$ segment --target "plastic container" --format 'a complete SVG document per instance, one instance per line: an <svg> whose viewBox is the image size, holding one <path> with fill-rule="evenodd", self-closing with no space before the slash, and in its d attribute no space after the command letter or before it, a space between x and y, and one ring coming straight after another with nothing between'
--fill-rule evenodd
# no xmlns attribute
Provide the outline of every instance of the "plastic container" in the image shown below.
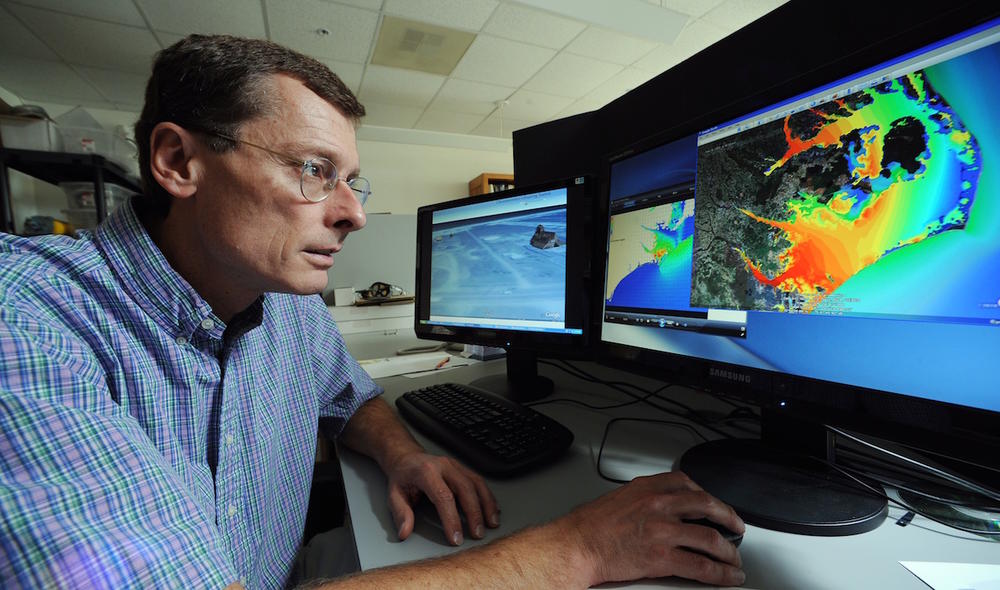
<svg viewBox="0 0 1000 590"><path fill-rule="evenodd" d="M0 116L0 137L3 147L17 149L48 151L62 151L62 137L58 131L57 125L52 120L27 117Z"/></svg>
<svg viewBox="0 0 1000 590"><path fill-rule="evenodd" d="M94 184L90 182L64 182L59 184L67 198L67 208L61 211L67 215L69 221L76 227L95 227L97 223L97 216ZM109 214L135 193L128 189L112 183L104 183L107 213Z"/></svg>

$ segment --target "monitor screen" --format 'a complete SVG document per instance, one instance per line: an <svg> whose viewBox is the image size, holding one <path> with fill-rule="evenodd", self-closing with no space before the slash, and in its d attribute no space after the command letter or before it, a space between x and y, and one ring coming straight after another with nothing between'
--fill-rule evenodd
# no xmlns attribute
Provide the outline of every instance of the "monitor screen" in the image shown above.
<svg viewBox="0 0 1000 590"><path fill-rule="evenodd" d="M801 94L682 137L639 146L609 160L606 267L599 347L601 359L746 398L763 408L761 441L717 440L688 450L677 465L707 490L736 508L747 522L786 531L824 535L861 533L880 525L886 513L885 499L857 486L825 461L831 457L828 427L851 429L916 447L954 465L996 478L997 421L1000 405L995 372L1000 351L1000 119L993 97L1000 96L1000 19Z"/></svg>
<svg viewBox="0 0 1000 590"><path fill-rule="evenodd" d="M418 208L415 331L418 337L506 348L509 379L536 380L535 356L540 353L550 356L582 356L585 351L590 298L587 280L593 245L588 225L593 220L590 184L584 176L435 204Z"/></svg>
<svg viewBox="0 0 1000 590"><path fill-rule="evenodd" d="M608 194L609 234L601 340L605 343L676 355L1000 412L993 366L1000 355L1000 175L1000 116L991 98L1000 92L1000 26L993 22L734 120L611 162Z"/></svg>

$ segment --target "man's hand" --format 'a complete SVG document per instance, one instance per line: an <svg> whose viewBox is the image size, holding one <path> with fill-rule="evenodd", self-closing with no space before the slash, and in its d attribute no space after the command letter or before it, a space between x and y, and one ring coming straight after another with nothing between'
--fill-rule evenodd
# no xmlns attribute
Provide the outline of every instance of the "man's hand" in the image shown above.
<svg viewBox="0 0 1000 590"><path fill-rule="evenodd" d="M413 452L398 456L385 466L388 483L388 506L398 532L399 540L405 540L413 531L415 518L413 507L423 494L434 504L440 517L447 542L459 546L463 540L462 524L458 512L458 506L464 512L470 536L477 539L484 537L484 525L495 529L499 524L499 508L495 498L482 477L455 460L447 457L435 456L422 452Z"/></svg>
<svg viewBox="0 0 1000 590"><path fill-rule="evenodd" d="M619 489L578 508L554 524L565 528L565 535L574 535L594 566L591 583L632 580L650 577L678 576L714 585L729 586L742 584L745 576L741 569L741 558L736 547L715 530L701 525L684 523L682 519L708 518L742 535L746 527L732 508L707 493L681 472L673 472L634 480Z"/></svg>

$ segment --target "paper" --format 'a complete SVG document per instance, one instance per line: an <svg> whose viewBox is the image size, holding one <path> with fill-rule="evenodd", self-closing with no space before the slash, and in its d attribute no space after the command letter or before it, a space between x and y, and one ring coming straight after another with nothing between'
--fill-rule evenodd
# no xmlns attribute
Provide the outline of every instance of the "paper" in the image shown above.
<svg viewBox="0 0 1000 590"><path fill-rule="evenodd" d="M900 563L919 579L935 590L1000 590L1000 564L975 564L932 562L919 562L901 561Z"/></svg>
<svg viewBox="0 0 1000 590"><path fill-rule="evenodd" d="M475 361L452 355L442 351L364 360L358 362L372 378L377 378L439 370L470 364Z"/></svg>

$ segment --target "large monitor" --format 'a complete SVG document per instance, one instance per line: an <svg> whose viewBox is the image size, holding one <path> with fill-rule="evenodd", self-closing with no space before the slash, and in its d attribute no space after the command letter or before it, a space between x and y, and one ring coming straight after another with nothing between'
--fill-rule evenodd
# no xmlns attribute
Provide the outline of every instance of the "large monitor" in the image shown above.
<svg viewBox="0 0 1000 590"><path fill-rule="evenodd" d="M758 526L823 535L859 533L877 527L885 513L884 501L847 489L844 503L830 491L841 486L835 472L823 473L820 461L801 458L800 450L826 457L830 440L825 426L845 427L919 448L969 468L970 473L996 476L1000 449L1000 232L1000 112L994 107L1000 92L1000 21L993 21L779 102L688 135L638 145L608 159L608 237L599 352L605 361L741 396L763 407L763 445L743 440L715 442L691 450L679 466Z"/></svg>
<svg viewBox="0 0 1000 590"><path fill-rule="evenodd" d="M521 401L549 395L553 382L537 374L537 354L562 356L582 353L586 344L589 297L588 277L593 240L587 235L593 205L588 178L579 177L429 205L418 209L415 330L418 337L506 348L507 372L505 379L480 385Z"/></svg>

